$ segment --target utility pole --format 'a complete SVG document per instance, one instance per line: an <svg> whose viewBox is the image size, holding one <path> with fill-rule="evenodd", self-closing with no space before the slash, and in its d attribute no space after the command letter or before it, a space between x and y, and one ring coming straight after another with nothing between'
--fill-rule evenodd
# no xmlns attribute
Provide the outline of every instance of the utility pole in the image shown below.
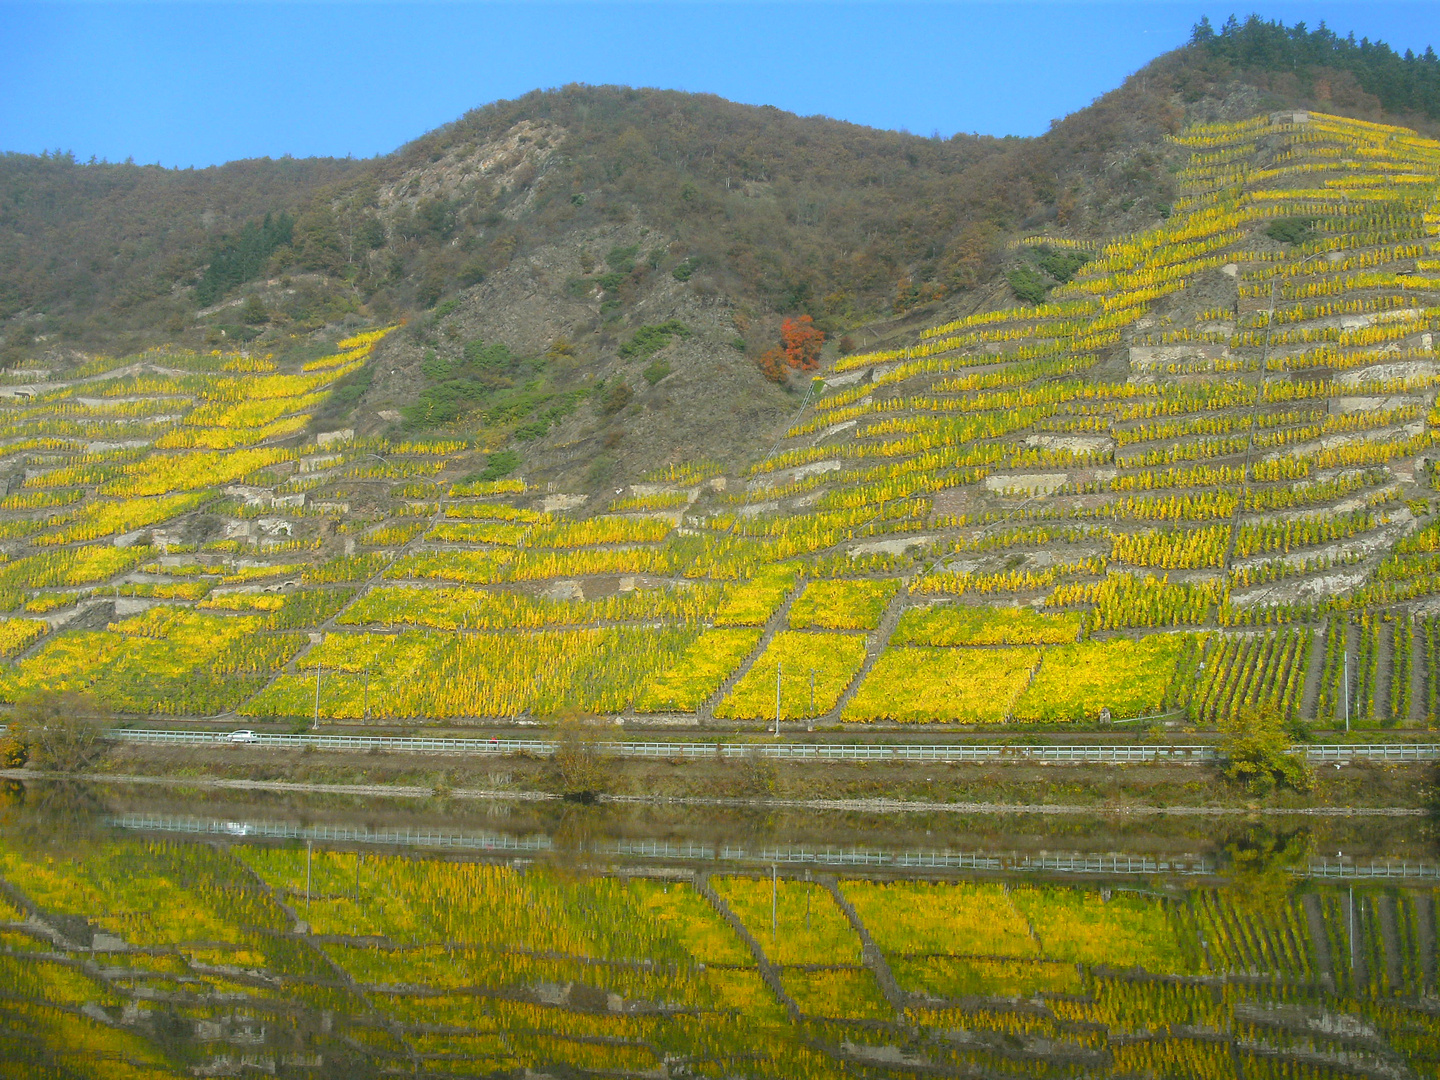
<svg viewBox="0 0 1440 1080"><path fill-rule="evenodd" d="M815 714L815 670L812 666L809 671L810 707L809 711L812 718Z"/></svg>

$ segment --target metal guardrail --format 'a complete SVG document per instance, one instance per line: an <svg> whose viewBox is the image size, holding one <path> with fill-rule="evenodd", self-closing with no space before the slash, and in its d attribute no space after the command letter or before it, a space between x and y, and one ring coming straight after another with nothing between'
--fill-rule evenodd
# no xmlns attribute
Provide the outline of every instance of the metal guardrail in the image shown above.
<svg viewBox="0 0 1440 1080"><path fill-rule="evenodd" d="M1296 746L1291 749L1302 753L1312 762L1341 762L1359 759L1388 762L1425 761L1440 761L1440 743L1399 743L1391 744L1311 744Z"/></svg>
<svg viewBox="0 0 1440 1080"><path fill-rule="evenodd" d="M759 743L613 741L598 744L602 754L628 758L672 759L733 758L757 754L764 758L795 761L928 762L1000 762L1021 760L1063 764L1068 763L1216 762L1222 758L1217 747L1204 744L1138 744L1050 745L1037 744ZM229 732L116 729L109 734L118 741L155 745L213 745L364 752L368 751L483 756L522 754L549 756L557 749L555 740L503 738L459 738L272 733L256 732L239 741ZM1440 743L1306 744L1292 748L1316 763L1338 763L1357 760L1389 762L1440 761Z"/></svg>
<svg viewBox="0 0 1440 1080"><path fill-rule="evenodd" d="M599 839L573 850L598 856L707 863L722 862L771 866L812 866L901 870L937 870L1101 875L1106 877L1209 876L1224 872L1212 857L1203 855L1162 858L1116 854L1064 853L1030 854L939 849L886 850L865 848L775 844L755 848L690 841ZM307 824L279 821L238 821L132 811L109 818L109 824L127 830L222 837L240 840L296 840L523 855L551 853L559 846L545 834L516 835L490 831L464 832L432 827L373 828L347 824ZM1329 858L1311 858L1306 865L1291 868L1294 876L1347 881L1440 881L1440 864L1415 860L1375 860L1365 863Z"/></svg>

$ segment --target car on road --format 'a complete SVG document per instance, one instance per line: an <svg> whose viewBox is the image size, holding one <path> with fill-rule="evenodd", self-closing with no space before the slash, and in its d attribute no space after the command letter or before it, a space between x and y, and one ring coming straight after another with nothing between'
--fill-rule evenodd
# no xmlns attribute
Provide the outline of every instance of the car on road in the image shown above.
<svg viewBox="0 0 1440 1080"><path fill-rule="evenodd" d="M259 741L255 731L247 729L242 729L230 732L227 737L228 742L237 744L242 743L253 743Z"/></svg>

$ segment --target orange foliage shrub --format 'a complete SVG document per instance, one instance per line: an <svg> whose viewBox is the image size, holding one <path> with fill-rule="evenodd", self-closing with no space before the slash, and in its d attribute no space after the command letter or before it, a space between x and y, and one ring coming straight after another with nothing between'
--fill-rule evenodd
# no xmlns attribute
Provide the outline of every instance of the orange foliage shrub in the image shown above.
<svg viewBox="0 0 1440 1080"><path fill-rule="evenodd" d="M784 319L781 331L781 344L768 350L758 358L757 364L764 375L774 382L783 382L787 367L802 371L813 371L819 367L821 347L825 339L824 332L815 327L811 316L803 315L795 319Z"/></svg>

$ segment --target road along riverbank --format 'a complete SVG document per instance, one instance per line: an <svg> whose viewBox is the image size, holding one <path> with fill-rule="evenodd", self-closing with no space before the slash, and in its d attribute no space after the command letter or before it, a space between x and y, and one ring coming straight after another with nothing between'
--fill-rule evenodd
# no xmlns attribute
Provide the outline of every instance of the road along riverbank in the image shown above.
<svg viewBox="0 0 1440 1080"><path fill-rule="evenodd" d="M1001 742L920 743L885 741L849 742L792 742L755 739L748 741L594 741L593 749L606 757L650 759L758 758L797 762L994 762L1020 760L1064 764L1117 764L1142 762L1213 763L1222 759L1222 752L1215 744L1130 742L1061 744ZM115 729L107 737L131 745L237 747L283 750L309 749L351 753L373 752L492 757L522 754L550 757L564 743L555 739L477 738L264 732L245 730L231 732L149 729ZM1440 742L1308 743L1293 745L1290 750L1315 764L1363 760L1390 763L1440 761Z"/></svg>

